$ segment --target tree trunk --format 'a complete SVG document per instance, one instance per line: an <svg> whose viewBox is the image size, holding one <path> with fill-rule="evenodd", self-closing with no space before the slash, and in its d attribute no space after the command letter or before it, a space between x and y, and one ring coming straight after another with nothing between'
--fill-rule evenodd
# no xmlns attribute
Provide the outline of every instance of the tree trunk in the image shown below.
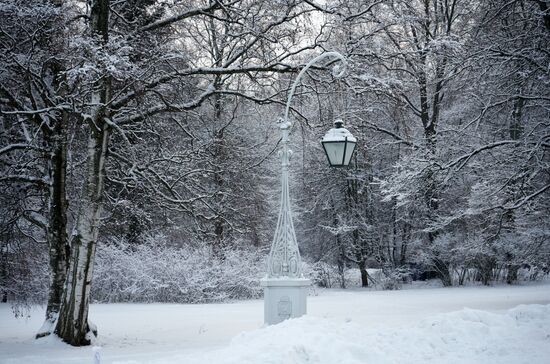
<svg viewBox="0 0 550 364"><path fill-rule="evenodd" d="M438 277L441 281L443 285L443 286L447 287L452 286L452 280L450 271L449 266L446 262L436 257L432 259L433 268L434 267Z"/></svg>
<svg viewBox="0 0 550 364"><path fill-rule="evenodd" d="M523 119L523 111L525 104L525 99L521 98L517 98L514 102L513 107L511 124L510 125L509 132L511 140L519 140L523 132L522 117Z"/></svg>
<svg viewBox="0 0 550 364"><path fill-rule="evenodd" d="M337 261L337 265L340 284L340 288L346 289L345 273L346 265L345 249L343 246L343 244L339 235L337 235L336 237L338 248L339 246L339 252Z"/></svg>
<svg viewBox="0 0 550 364"><path fill-rule="evenodd" d="M215 256L221 259L224 259L225 228L224 211L224 177L223 175L224 171L222 167L224 164L224 135L223 130L218 130L214 136L214 160L218 162L213 167L215 171L214 178L215 187L217 192L215 196L216 217L214 221L214 234L213 251ZM216 121L219 121L221 117L221 107L218 95L215 99Z"/></svg>
<svg viewBox="0 0 550 364"><path fill-rule="evenodd" d="M367 287L369 286L368 279L369 279L367 270L366 269L366 265L365 261L360 261L358 264L361 275L361 281L362 287Z"/></svg>
<svg viewBox="0 0 550 364"><path fill-rule="evenodd" d="M51 334L59 314L67 273L69 267L70 249L67 233L67 216L68 204L66 192L67 170L67 131L69 120L69 115L67 111L61 111L56 114L51 130L43 127L46 146L50 153L48 164L48 171L50 184L49 189L49 201L48 223L46 233L49 249L49 287L45 321L35 337L39 338ZM63 61L55 61L47 65L54 76L52 80L54 88L59 90L59 95L63 97L67 96L67 81L65 75L65 66ZM59 7L63 6L63 1L51 1L55 6Z"/></svg>
<svg viewBox="0 0 550 364"><path fill-rule="evenodd" d="M467 271L468 271L467 268L462 268L458 275L459 275L459 279L458 284L462 286L464 283Z"/></svg>
<svg viewBox="0 0 550 364"><path fill-rule="evenodd" d="M482 282L483 285L489 285L493 278L493 270L496 265L494 258L484 257L479 260L477 264L478 276L478 280Z"/></svg>
<svg viewBox="0 0 550 364"><path fill-rule="evenodd" d="M110 132L106 120L109 115L106 106L111 98L111 84L109 76L105 75L96 82L92 94L92 112L89 124L89 130L87 153L87 174L81 199L81 204L75 230L71 239L71 260L58 321L54 332L64 341L75 346L90 345L93 336L97 336L97 330L88 320L89 303L95 254L100 222L100 217L103 201L105 166ZM92 0L90 17L91 33L93 37L100 36L100 43L106 43L108 38L109 0Z"/></svg>
<svg viewBox="0 0 550 364"><path fill-rule="evenodd" d="M49 335L58 317L69 263L70 251L67 236L67 211L68 205L66 197L66 173L67 147L66 130L67 116L64 112L61 119L56 121L52 135L48 136L48 141L51 146L51 154L49 164L50 189L49 194L49 221L47 231L47 238L49 245L49 257L50 279L46 316L44 324L37 334L37 338Z"/></svg>
<svg viewBox="0 0 550 364"><path fill-rule="evenodd" d="M91 334L97 335L97 330L88 322L89 297L93 272L93 265L99 228L101 211L103 199L103 190L106 154L109 136L109 131L106 124L102 122L104 115L100 111L94 121L98 128L91 126L92 130L88 141L87 176L81 201L81 209L78 217L75 231L72 236L71 255L71 262L59 317L55 332L63 341L75 346L89 345L91 341Z"/></svg>
<svg viewBox="0 0 550 364"><path fill-rule="evenodd" d="M543 15L543 18L544 24L547 30L550 31L550 11L549 6L547 1L541 0L535 0L538 4Z"/></svg>
<svg viewBox="0 0 550 364"><path fill-rule="evenodd" d="M399 263L400 266L405 266L407 262L407 255L408 245L411 240L411 226L409 223L405 222L403 225L401 236L402 236L401 241L401 247Z"/></svg>
<svg viewBox="0 0 550 364"><path fill-rule="evenodd" d="M508 266L507 264L507 271L506 280L507 284L512 284L517 281L518 277L518 273L520 266L518 265L509 264Z"/></svg>

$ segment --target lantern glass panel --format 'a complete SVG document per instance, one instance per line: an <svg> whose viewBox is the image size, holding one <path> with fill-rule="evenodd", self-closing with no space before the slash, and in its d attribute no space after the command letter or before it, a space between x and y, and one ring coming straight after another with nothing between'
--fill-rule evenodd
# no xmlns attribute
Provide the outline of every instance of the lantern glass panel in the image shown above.
<svg viewBox="0 0 550 364"><path fill-rule="evenodd" d="M348 166L350 162L352 155L353 155L356 144L357 143L353 142L347 141L346 154L344 160L344 166Z"/></svg>
<svg viewBox="0 0 550 364"><path fill-rule="evenodd" d="M346 141L330 141L328 142L323 142L323 145L331 166L341 166L344 159L344 152Z"/></svg>

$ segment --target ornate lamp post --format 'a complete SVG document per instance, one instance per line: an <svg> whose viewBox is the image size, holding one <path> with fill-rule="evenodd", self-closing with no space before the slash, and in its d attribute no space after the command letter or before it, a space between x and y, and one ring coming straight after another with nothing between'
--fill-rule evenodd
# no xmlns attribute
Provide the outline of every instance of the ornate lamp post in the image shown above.
<svg viewBox="0 0 550 364"><path fill-rule="evenodd" d="M280 127L282 134L282 145L279 153L282 168L281 177L281 203L278 221L268 260L267 275L261 280L261 284L264 288L264 322L269 325L278 323L289 318L299 317L307 313L307 292L311 283L309 279L304 278L301 269L301 260L293 224L290 204L288 174L291 152L288 146L288 139L291 123L288 118L290 104L296 88L299 82L309 68L317 62L328 57L334 57L341 61L343 66L334 70L334 77L340 77L345 73L346 59L338 52L328 52L320 55L310 61L298 75L290 91L286 105L284 116L280 123ZM355 148L356 140L349 131L343 128L341 120L336 120L336 127L328 131L322 142L331 166L347 166Z"/></svg>

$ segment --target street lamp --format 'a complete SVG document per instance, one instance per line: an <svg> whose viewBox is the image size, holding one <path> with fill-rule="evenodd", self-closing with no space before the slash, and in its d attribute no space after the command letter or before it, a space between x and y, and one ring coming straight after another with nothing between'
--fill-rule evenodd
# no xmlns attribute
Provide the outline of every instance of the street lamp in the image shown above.
<svg viewBox="0 0 550 364"><path fill-rule="evenodd" d="M298 75L291 88L286 105L284 116L280 122L280 127L282 135L280 155L282 168L281 177L281 203L277 225L268 260L267 275L261 280L261 284L264 288L264 321L266 325L276 324L286 319L299 317L307 313L307 298L308 288L311 283L309 279L304 278L301 267L301 260L292 219L289 194L288 169L292 152L288 146L288 138L290 129L292 125L288 118L290 104L296 88L299 82L309 68L317 62L328 57L333 57L341 61L342 66L334 69L334 77L342 77L345 71L346 60L339 52L327 52L316 57L305 66ZM331 166L347 166L355 148L356 140L350 132L343 128L341 120L336 120L336 128L329 130L322 141L323 146Z"/></svg>
<svg viewBox="0 0 550 364"><path fill-rule="evenodd" d="M331 167L341 167L348 166L356 146L356 139L347 129L343 128L343 121L339 119L334 122L335 126L326 133L321 142Z"/></svg>

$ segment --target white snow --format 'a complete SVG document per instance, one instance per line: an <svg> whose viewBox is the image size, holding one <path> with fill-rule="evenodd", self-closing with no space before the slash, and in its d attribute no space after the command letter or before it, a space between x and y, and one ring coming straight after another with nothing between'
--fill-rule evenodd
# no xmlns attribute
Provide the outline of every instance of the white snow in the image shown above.
<svg viewBox="0 0 550 364"><path fill-rule="evenodd" d="M90 307L90 318L99 328L99 337L94 347L72 348L53 338L31 339L43 320L43 308L33 308L31 318L15 320L8 305L0 304L0 364L29 363L92 363L101 356L101 363L132 364L207 363L317 363L321 364L388 363L511 363L548 364L550 356L550 284L546 284L515 286L413 289L397 291L343 290L319 290L317 296L308 297L308 316L268 327L262 327L263 303L259 300L222 304L181 305L177 304L95 304Z"/></svg>

